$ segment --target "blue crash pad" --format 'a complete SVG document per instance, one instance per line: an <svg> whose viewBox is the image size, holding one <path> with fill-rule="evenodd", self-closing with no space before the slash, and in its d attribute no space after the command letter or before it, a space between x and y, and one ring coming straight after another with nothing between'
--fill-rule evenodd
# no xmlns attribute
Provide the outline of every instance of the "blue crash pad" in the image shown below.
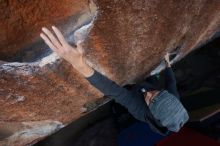
<svg viewBox="0 0 220 146"><path fill-rule="evenodd" d="M117 141L119 146L152 146L156 144L156 143L166 137L152 131L148 125L148 124L140 122L138 122L125 129L121 132L120 133L117 138L118 138Z"/></svg>

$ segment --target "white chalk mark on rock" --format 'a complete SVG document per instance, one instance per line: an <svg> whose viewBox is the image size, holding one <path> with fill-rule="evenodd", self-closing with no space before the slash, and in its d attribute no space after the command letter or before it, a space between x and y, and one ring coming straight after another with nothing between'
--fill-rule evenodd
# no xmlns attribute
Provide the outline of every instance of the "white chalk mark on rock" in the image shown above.
<svg viewBox="0 0 220 146"><path fill-rule="evenodd" d="M43 121L27 122L21 122L19 128L21 130L19 130L15 132L10 136L5 139L7 140L1 141L0 140L0 145L14 146L15 145L33 144L37 142L33 140L35 140L41 138L42 138L55 132L64 127L64 125L60 122L58 121L47 120Z"/></svg>

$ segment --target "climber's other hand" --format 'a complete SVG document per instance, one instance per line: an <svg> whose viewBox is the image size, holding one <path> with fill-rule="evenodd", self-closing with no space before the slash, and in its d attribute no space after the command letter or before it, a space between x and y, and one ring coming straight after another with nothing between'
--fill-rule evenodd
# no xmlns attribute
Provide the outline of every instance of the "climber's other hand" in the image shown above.
<svg viewBox="0 0 220 146"><path fill-rule="evenodd" d="M166 54L164 57L165 62L167 67L171 67L170 58L169 60L170 55L171 54L167 53Z"/></svg>

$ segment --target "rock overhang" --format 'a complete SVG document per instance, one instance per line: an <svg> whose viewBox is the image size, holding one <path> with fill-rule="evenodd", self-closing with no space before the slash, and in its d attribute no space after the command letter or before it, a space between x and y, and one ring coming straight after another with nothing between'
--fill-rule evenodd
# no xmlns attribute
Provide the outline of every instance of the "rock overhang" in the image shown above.
<svg viewBox="0 0 220 146"><path fill-rule="evenodd" d="M172 52L177 48L178 52L174 62L179 60L191 51L200 45L210 40L220 28L220 4L216 1L209 2L204 0L198 2L192 1L188 3L183 1L178 2L170 0L165 2L161 1L142 0L128 1L121 0L111 1L104 0L88 1L66 1L64 2L47 0L47 2L31 3L28 1L17 1L9 2L5 1L1 3L2 7L5 11L1 11L6 21L0 24L3 29L0 32L2 34L9 33L5 35L1 35L0 44L2 49L0 49L0 58L1 62L0 71L0 105L5 108L0 113L1 125L6 125L15 122L19 123L33 121L45 123L45 120L57 121L65 125L77 118L83 115L81 109L85 103L102 96L102 94L89 85L87 81L67 63L61 59L47 47L39 37L40 28L44 25L49 26L53 24L57 25L64 34L67 40L71 43L79 39L85 39L86 47L86 54L88 61L92 67L101 72L121 85L131 83L137 82L142 79L155 67L160 64L162 58L166 51ZM29 141L22 140L21 143L24 144L37 138L35 137L30 137ZM40 5L40 10L35 8ZM25 34L21 37L19 34Z"/></svg>

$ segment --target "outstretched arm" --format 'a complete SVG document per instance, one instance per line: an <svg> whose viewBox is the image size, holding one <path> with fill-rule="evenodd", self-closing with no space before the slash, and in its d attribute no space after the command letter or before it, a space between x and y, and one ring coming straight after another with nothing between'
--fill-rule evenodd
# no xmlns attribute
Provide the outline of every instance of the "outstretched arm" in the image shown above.
<svg viewBox="0 0 220 146"><path fill-rule="evenodd" d="M65 40L63 36L59 30L55 27L53 26L52 28L55 34L56 34L56 38L51 32L51 31L46 28L42 28L42 32L43 31L40 35L47 45L62 58L63 58L67 61L72 64L73 67L83 75L84 75L87 80L95 87L99 90L105 95L112 98L117 102L128 109L128 110L133 116L139 120L144 121L146 120L146 109L147 107L145 102L144 99L136 98L132 97L132 95L129 91L122 87L118 85L113 81L109 79L105 76L96 71L87 64L85 59L83 47L82 48L81 42L77 42L77 46L75 47L70 46Z"/></svg>
<svg viewBox="0 0 220 146"><path fill-rule="evenodd" d="M100 73L96 71L95 71L93 75L87 78L88 81L95 87L99 90L106 96L113 98L115 101L123 106L137 119L141 121L146 121L147 112L146 111L147 106L144 100L144 99L139 98L137 97L133 97L132 93L128 90L120 86L113 81L108 78Z"/></svg>
<svg viewBox="0 0 220 146"><path fill-rule="evenodd" d="M164 72L165 74L165 89L169 91L168 92L174 95L178 98L179 98L179 94L177 90L177 88L175 76L172 70L171 65L169 58L169 54L170 55L168 52L165 56L165 58L166 68Z"/></svg>

